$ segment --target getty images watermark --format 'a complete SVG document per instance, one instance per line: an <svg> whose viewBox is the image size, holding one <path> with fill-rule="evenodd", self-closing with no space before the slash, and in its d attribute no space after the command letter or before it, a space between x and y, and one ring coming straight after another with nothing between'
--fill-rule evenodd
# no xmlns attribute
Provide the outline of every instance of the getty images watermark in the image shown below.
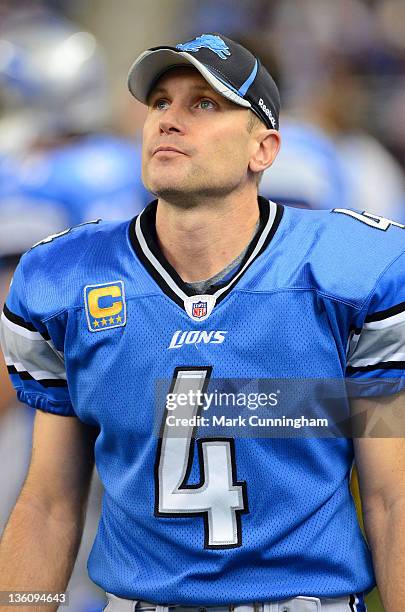
<svg viewBox="0 0 405 612"><path fill-rule="evenodd" d="M342 437L403 437L405 433L405 393L401 395L401 381L396 379L357 381L338 379L213 379L209 368L177 368L172 381L164 380L159 381L156 388L155 430L157 436L218 438L223 437L315 438ZM364 398L373 401L363 403Z"/></svg>
<svg viewBox="0 0 405 612"><path fill-rule="evenodd" d="M219 414L212 409L221 407L237 409L244 408L250 411L255 411L261 408L277 407L281 390L271 393L237 392L239 393L220 391L206 392L190 389L186 392L174 393L167 393L165 422L168 427L210 427L214 428L275 427L292 427L298 429L305 427L328 427L329 423L327 418L308 418L303 415L292 418L283 415L279 417L251 414L247 416L240 414L233 416L230 412ZM202 408L202 414L186 414L192 406L198 406Z"/></svg>

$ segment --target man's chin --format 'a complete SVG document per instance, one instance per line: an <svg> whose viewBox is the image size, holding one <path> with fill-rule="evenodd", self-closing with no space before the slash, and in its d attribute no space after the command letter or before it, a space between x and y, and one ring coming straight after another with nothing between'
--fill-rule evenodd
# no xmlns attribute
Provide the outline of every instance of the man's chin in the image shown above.
<svg viewBox="0 0 405 612"><path fill-rule="evenodd" d="M213 198L224 197L235 188L234 184L228 185L207 184L206 178L201 181L194 180L197 177L174 177L170 180L165 176L163 181L161 176L155 180L145 181L145 185L148 190L154 194L157 198L173 204L190 207L194 206L194 203L209 198Z"/></svg>
<svg viewBox="0 0 405 612"><path fill-rule="evenodd" d="M155 185L150 189L157 197L159 199L175 204L183 206L190 205L195 195L195 190L186 185L182 184L167 184L163 185L159 184L160 185Z"/></svg>
<svg viewBox="0 0 405 612"><path fill-rule="evenodd" d="M177 176L168 176L163 174L161 176L151 177L145 182L147 189L159 197L163 199L179 196L186 194L191 194L195 192L197 187L190 178L182 177L177 174Z"/></svg>

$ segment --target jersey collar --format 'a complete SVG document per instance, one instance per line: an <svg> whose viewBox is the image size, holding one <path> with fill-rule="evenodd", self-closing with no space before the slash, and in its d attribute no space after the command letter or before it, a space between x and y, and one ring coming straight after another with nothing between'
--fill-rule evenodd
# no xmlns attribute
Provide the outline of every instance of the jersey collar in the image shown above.
<svg viewBox="0 0 405 612"><path fill-rule="evenodd" d="M283 213L283 207L260 196L258 200L260 212L260 227L252 241L239 267L235 270L234 274L223 283L210 288L203 296L196 295L193 291L180 277L163 255L158 245L155 221L156 223L157 199L151 203L136 217L131 222L129 228L129 238L135 252L145 268L157 283L165 294L190 314L190 305L192 301L197 302L206 297L209 311L206 316L199 317L199 321L207 318L215 305L221 302L229 293L253 263L267 247L272 239L280 223Z"/></svg>

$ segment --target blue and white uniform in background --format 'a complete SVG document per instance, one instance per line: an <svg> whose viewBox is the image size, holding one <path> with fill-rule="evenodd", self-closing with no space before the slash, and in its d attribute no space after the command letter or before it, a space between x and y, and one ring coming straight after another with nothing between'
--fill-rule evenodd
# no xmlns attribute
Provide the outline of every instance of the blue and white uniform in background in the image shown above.
<svg viewBox="0 0 405 612"><path fill-rule="evenodd" d="M360 209L402 222L405 218L404 198L405 186L404 174L399 165L384 147L368 134L359 134L332 139L324 130L317 126L282 118L280 131L282 139L282 145L280 152L272 166L264 172L259 191L263 196L286 205L314 209L329 209L340 207Z"/></svg>
<svg viewBox="0 0 405 612"><path fill-rule="evenodd" d="M295 122L289 119L283 119L281 124L280 132L282 140L282 145L278 156L270 168L264 172L258 191L265 197L289 206L314 209L328 209L347 206L348 190L348 181L338 149L324 131L317 127L300 122Z"/></svg>
<svg viewBox="0 0 405 612"><path fill-rule="evenodd" d="M11 377L21 400L51 414L75 416L100 430L95 445L96 464L104 489L102 516L88 565L90 577L104 589L121 597L155 602L211 605L287 599L297 595L335 597L369 591L375 584L370 553L359 527L348 483L354 455L352 441L345 438L237 438L232 435L205 441L203 427L197 427L195 445L188 427L181 438L173 438L163 417L160 434L156 436L156 385L163 382L169 392L215 389L215 379L259 379L377 379L391 384L391 393L405 387L405 232L402 226L350 211L310 211L284 207L260 198L261 225L235 274L201 296L194 294L160 253L155 230L155 202L131 222L101 222L84 225L32 248L20 261L2 317L2 343Z"/></svg>
<svg viewBox="0 0 405 612"><path fill-rule="evenodd" d="M7 255L24 252L29 246L50 234L59 232L69 227L95 218L112 219L127 219L141 211L148 201L148 193L141 182L141 156L140 145L110 134L99 134L82 137L68 144L41 152L27 152L18 156L3 156L0 160L0 253Z"/></svg>
<svg viewBox="0 0 405 612"><path fill-rule="evenodd" d="M359 208L361 206L371 212L403 222L405 221L405 210L403 203L405 192L405 177L403 169L399 163L384 145L369 134L360 132L341 136L336 143L347 182L347 201L346 206Z"/></svg>

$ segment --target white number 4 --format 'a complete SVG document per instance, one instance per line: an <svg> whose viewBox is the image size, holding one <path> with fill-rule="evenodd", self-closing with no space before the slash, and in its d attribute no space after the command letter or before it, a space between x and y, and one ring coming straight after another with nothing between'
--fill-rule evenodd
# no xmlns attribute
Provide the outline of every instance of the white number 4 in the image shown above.
<svg viewBox="0 0 405 612"><path fill-rule="evenodd" d="M200 475L201 482L197 484L187 484L192 467L194 454L193 433L196 428L188 424L191 416L196 418L202 405L196 401L183 406L177 405L174 415L187 425L174 427L167 424L168 413L166 408L163 419L161 437L158 446L155 468L156 494L155 515L159 517L181 517L202 516L204 520L204 548L231 548L241 546L241 514L248 511L247 505L246 482L237 482L234 443L232 438L197 440ZM170 394L186 394L195 398L206 389L211 371L209 367L193 368L182 367L175 370Z"/></svg>
<svg viewBox="0 0 405 612"><path fill-rule="evenodd" d="M366 212L360 213L349 209L341 208L334 208L332 212L344 214L351 217L356 219L372 227L385 231L392 225L400 228L405 230L405 225L399 223L372 213Z"/></svg>

